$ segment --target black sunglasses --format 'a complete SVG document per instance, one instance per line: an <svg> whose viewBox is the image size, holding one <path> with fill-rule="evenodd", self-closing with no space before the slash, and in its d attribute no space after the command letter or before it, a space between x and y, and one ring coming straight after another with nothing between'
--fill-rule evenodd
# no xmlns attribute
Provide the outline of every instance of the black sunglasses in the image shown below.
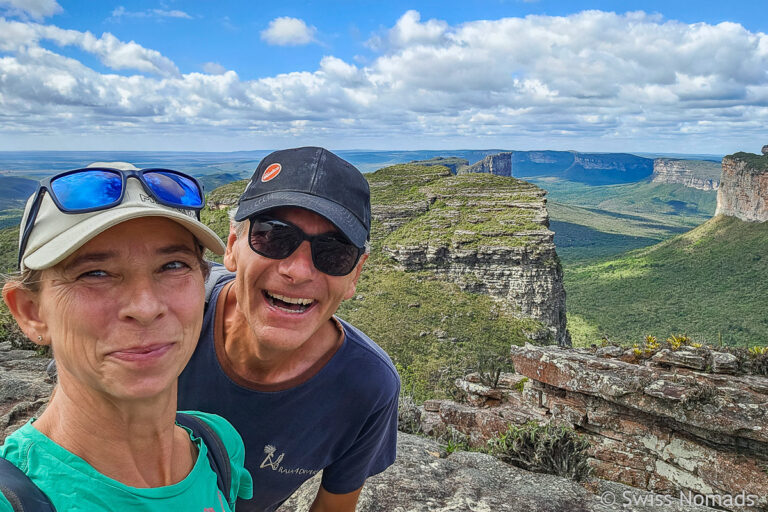
<svg viewBox="0 0 768 512"><path fill-rule="evenodd" d="M156 168L139 170L122 170L110 168L93 167L64 172L40 181L33 203L21 236L19 252L19 267L37 216L44 192L47 192L60 212L71 214L84 213L112 208L122 202L125 194L127 178L132 177L138 179L147 193L157 202L170 207L195 210L199 220L199 211L205 205L203 186L193 177L173 170Z"/></svg>
<svg viewBox="0 0 768 512"><path fill-rule="evenodd" d="M250 219L249 243L252 250L256 253L271 259L284 259L291 255L305 239L310 242L313 264L319 271L332 276L343 276L348 274L354 269L365 249L357 247L341 234L335 233L325 233L317 235L307 235L298 227L288 222L274 219L268 217L258 216Z"/></svg>

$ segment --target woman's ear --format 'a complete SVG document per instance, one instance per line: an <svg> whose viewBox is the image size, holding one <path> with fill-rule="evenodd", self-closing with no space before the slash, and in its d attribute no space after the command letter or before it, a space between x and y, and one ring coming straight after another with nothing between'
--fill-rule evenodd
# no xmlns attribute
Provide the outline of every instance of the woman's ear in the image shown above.
<svg viewBox="0 0 768 512"><path fill-rule="evenodd" d="M39 345L50 345L50 340L48 334L47 324L42 319L40 313L40 307L37 294L22 287L19 283L13 282L8 282L3 286L2 295L7 306L22 331L30 340Z"/></svg>

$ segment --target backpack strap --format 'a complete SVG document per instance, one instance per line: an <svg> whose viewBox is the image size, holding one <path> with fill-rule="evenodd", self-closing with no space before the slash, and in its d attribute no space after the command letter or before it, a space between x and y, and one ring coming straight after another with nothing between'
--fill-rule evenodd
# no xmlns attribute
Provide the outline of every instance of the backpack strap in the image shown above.
<svg viewBox="0 0 768 512"><path fill-rule="evenodd" d="M211 467L217 475L217 485L224 495L224 498L229 502L231 487L232 475L229 455L219 435L204 421L194 416L179 412L177 412L176 419L177 423L190 429L195 436L201 438L205 444L207 448L208 457Z"/></svg>
<svg viewBox="0 0 768 512"><path fill-rule="evenodd" d="M56 509L48 498L32 481L26 474L13 464L0 456L0 491L10 503L14 512L55 512Z"/></svg>

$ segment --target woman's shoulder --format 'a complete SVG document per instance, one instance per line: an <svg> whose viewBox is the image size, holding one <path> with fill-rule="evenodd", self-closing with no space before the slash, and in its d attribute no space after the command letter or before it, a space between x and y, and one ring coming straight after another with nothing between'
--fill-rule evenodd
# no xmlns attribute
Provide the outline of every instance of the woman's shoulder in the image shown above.
<svg viewBox="0 0 768 512"><path fill-rule="evenodd" d="M222 442L229 458L232 472L232 485L231 496L232 500L238 498L249 499L252 495L252 477L245 468L245 451L244 444L240 435L234 427L224 418L215 414L198 411L178 411L182 413L200 420L210 427ZM205 448L211 451L210 445Z"/></svg>
<svg viewBox="0 0 768 512"><path fill-rule="evenodd" d="M29 447L33 444L47 440L32 425L32 419L8 436L0 448L0 457L9 461L25 472L28 464L25 456L29 454Z"/></svg>
<svg viewBox="0 0 768 512"><path fill-rule="evenodd" d="M200 420L210 427L219 437L222 441L231 457L233 457L233 452L229 449L242 449L243 443L242 438L234 427L224 418L215 414L198 411L178 411L184 414L191 416Z"/></svg>

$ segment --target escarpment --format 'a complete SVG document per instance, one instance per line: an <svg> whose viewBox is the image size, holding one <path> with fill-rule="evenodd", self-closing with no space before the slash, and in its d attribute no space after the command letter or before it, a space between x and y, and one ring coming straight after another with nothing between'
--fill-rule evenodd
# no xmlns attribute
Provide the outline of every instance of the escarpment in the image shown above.
<svg viewBox="0 0 768 512"><path fill-rule="evenodd" d="M672 184L681 184L687 187L703 190L717 190L719 186L719 179L721 172L721 164L714 162L694 160L684 160L664 158L654 159L653 172L651 179L652 182Z"/></svg>
<svg viewBox="0 0 768 512"><path fill-rule="evenodd" d="M633 182L645 179L651 175L653 170L653 160L629 154L617 153L602 154L598 153L581 153L573 151L513 151L490 155L470 166L459 168L458 174L481 173L515 177L554 176L569 180L582 182L594 185L625 183Z"/></svg>
<svg viewBox="0 0 768 512"><path fill-rule="evenodd" d="M374 235L381 241L381 250L407 271L427 271L438 278L457 283L465 291L487 294L499 300L506 309L517 316L534 318L548 328L549 333L540 333L538 342L546 342L547 337L563 346L570 346L570 337L566 328L565 299L561 266L555 251L553 232L548 229L545 191L529 183L508 177L478 174L452 176L447 168L403 165L382 169L368 176L372 192L373 218L381 230Z"/></svg>
<svg viewBox="0 0 768 512"><path fill-rule="evenodd" d="M768 154L760 155L741 152L723 158L721 183L718 191L716 215L723 215L735 217L745 221L756 222L763 222L768 221Z"/></svg>

